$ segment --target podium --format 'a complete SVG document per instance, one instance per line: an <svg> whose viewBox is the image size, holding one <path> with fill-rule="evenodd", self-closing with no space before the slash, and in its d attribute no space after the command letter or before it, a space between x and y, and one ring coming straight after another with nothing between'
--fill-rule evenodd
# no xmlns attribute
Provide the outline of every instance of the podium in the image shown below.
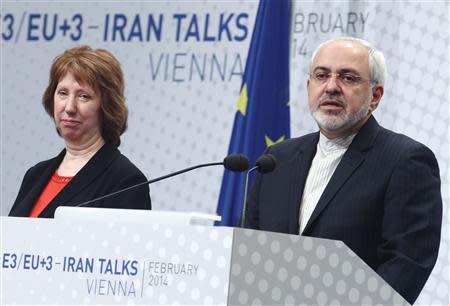
<svg viewBox="0 0 450 306"><path fill-rule="evenodd" d="M1 217L1 304L47 304L70 305L91 304L144 305L410 305L341 241L336 241L237 228L156 224L138 224L128 221L106 221L100 222L72 220L17 218Z"/></svg>

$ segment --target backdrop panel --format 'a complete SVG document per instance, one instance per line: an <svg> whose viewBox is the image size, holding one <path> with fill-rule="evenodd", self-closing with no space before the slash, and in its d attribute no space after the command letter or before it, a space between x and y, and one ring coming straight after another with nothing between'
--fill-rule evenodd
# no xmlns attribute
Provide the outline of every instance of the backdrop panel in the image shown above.
<svg viewBox="0 0 450 306"><path fill-rule="evenodd" d="M308 114L306 84L309 67L309 59L315 47L324 40L333 37L350 35L366 39L372 42L385 54L388 73L384 95L378 108L374 113L379 123L385 127L407 135L427 145L434 153L438 159L441 176L444 214L439 259L424 289L416 302L417 305L449 305L449 215L448 211L449 195L449 32L449 5L444 2L372 2L340 1L325 3L317 3L310 1L296 1L292 13L291 66L291 115L292 137L317 130L316 125Z"/></svg>

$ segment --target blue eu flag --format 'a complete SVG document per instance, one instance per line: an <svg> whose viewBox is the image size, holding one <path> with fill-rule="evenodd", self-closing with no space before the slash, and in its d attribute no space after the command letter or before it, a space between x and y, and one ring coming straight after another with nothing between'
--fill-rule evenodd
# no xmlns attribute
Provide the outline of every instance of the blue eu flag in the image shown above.
<svg viewBox="0 0 450 306"><path fill-rule="evenodd" d="M240 95L237 104L237 108L228 153L242 153L248 156L252 165L268 146L282 141L290 137L289 92L289 0L261 0L259 6L248 55ZM222 183L217 212L223 219L215 225L237 226L239 222L243 198L245 178L245 173L235 173L225 170Z"/></svg>

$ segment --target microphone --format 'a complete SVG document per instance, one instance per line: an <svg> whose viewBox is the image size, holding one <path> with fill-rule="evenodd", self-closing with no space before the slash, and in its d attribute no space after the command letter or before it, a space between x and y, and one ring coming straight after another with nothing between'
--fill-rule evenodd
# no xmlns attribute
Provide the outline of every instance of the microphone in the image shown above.
<svg viewBox="0 0 450 306"><path fill-rule="evenodd" d="M144 185L149 185L156 182L190 171L199 168L220 165L222 165L228 170L236 172L240 172L244 171L248 169L250 164L249 160L246 155L240 154L230 154L224 158L223 162L218 162L202 164L183 169L160 177L147 181L130 186L108 194L98 197L88 201L83 202L72 206L78 207L85 206L99 200L101 200Z"/></svg>
<svg viewBox="0 0 450 306"><path fill-rule="evenodd" d="M258 158L255 163L254 167L247 171L244 189L244 193L242 209L241 214L241 222L240 227L243 228L245 223L245 217L247 200L248 186L249 174L255 170L259 170L257 171L264 174L271 172L275 169L276 165L276 158L271 154L264 154Z"/></svg>
<svg viewBox="0 0 450 306"><path fill-rule="evenodd" d="M271 172L275 169L276 165L276 158L271 154L265 154L260 157L259 157L255 163L255 165L260 173L267 173Z"/></svg>
<svg viewBox="0 0 450 306"><path fill-rule="evenodd" d="M225 157L223 163L224 167L229 170L236 172L240 172L244 171L248 169L250 164L249 160L246 155L240 154L232 154Z"/></svg>

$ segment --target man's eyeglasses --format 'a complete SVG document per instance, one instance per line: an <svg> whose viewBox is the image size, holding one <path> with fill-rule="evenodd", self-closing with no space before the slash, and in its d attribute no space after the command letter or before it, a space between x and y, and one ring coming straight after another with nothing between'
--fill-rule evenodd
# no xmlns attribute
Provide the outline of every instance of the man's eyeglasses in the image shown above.
<svg viewBox="0 0 450 306"><path fill-rule="evenodd" d="M321 85L326 83L334 76L335 76L337 81L341 84L345 85L346 86L355 86L360 84L368 80L362 78L362 77L351 72L346 72L336 73L324 71L317 71L309 74L311 80L316 83Z"/></svg>

